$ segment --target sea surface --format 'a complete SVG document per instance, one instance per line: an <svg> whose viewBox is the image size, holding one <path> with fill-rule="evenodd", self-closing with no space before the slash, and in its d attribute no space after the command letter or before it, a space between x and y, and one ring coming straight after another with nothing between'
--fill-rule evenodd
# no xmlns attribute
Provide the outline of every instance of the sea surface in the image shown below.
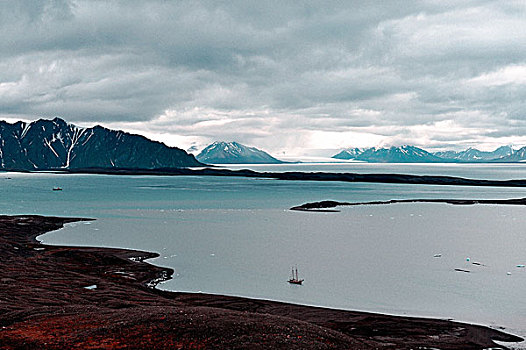
<svg viewBox="0 0 526 350"><path fill-rule="evenodd" d="M339 308L394 314L444 318L504 328L511 333L526 336L526 268L517 266L526 264L526 206L478 205L467 206L417 203L374 206L343 207L339 213L296 212L288 210L292 206L319 200L358 201L433 198L470 198L501 199L526 197L526 188L511 188L293 181L229 177L69 175L46 173L0 173L0 213L5 214L33 214L95 218L97 221L68 224L64 229L43 235L39 239L48 244L119 247L158 252L161 256L149 262L175 269L174 278L160 285L161 289L233 295ZM318 171L447 175L481 179L526 179L526 164L480 165L354 164L291 164L275 166L250 166L257 171ZM297 266L304 284L300 286L287 284L292 266ZM62 187L64 191L51 191L56 186ZM456 272L455 267L472 272Z"/></svg>

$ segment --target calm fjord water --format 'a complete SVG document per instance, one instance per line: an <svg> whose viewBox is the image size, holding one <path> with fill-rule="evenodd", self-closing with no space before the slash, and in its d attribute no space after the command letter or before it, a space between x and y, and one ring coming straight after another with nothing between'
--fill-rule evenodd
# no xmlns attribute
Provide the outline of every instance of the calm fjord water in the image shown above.
<svg viewBox="0 0 526 350"><path fill-rule="evenodd" d="M467 187L295 181L225 177L175 177L31 174L10 173L1 175L1 212L7 214L32 214L91 217L97 221L70 224L66 228L40 237L45 243L121 247L160 252L161 256L150 262L173 268L176 272L173 279L161 285L163 289L235 295L341 308L400 314L450 318L487 325L502 326L517 334L526 335L526 269L515 266L526 263L526 207L490 205L462 206L417 203L343 208L341 213L309 213L288 211L291 206L317 200L363 201L414 198L526 198L526 188ZM278 169L314 171L346 171L452 175L465 177L499 179L526 178L526 165L366 165L321 165L288 165ZM293 286L286 283L291 265L297 264L304 286ZM276 167L259 167L258 171L276 171ZM454 272L455 268L469 269L471 273ZM61 186L64 191L51 191L54 186Z"/></svg>

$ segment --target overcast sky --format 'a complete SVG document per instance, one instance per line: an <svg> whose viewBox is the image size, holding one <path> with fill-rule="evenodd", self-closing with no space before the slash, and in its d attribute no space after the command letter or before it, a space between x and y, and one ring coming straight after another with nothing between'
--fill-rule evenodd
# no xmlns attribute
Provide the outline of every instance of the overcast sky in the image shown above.
<svg viewBox="0 0 526 350"><path fill-rule="evenodd" d="M526 145L526 1L481 1L277 1L36 1L0 1L0 118L10 121L59 116L70 122L83 126L102 125L134 132L186 149L193 145L199 147L216 140L236 141L265 149L278 156L300 154L330 154L338 148L409 144L431 149L462 149L470 146L491 149L503 144Z"/></svg>

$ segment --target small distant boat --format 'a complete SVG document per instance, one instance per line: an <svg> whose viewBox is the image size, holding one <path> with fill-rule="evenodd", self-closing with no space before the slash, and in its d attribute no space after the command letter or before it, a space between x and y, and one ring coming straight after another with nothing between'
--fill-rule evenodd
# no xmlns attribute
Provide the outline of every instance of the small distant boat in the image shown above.
<svg viewBox="0 0 526 350"><path fill-rule="evenodd" d="M453 269L458 272L470 273L472 271L465 269L457 268Z"/></svg>
<svg viewBox="0 0 526 350"><path fill-rule="evenodd" d="M51 190L56 191L62 191L62 188L60 187L53 187L53 189Z"/></svg>
<svg viewBox="0 0 526 350"><path fill-rule="evenodd" d="M292 275L290 279L289 278L288 283L292 284L296 284L301 285L304 280L305 279L299 279L298 274L297 266L295 269L293 266L292 271Z"/></svg>

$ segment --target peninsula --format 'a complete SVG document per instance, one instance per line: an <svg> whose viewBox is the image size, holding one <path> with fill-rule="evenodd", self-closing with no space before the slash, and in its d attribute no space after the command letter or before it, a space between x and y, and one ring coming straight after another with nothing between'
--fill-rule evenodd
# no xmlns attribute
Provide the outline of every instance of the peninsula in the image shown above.
<svg viewBox="0 0 526 350"><path fill-rule="evenodd" d="M35 238L41 234L62 228L64 224L85 219L32 216L0 216L0 280L2 284L0 291L0 344L5 349L119 348L141 349L146 348L171 349L175 348L210 349L236 348L267 349L281 348L294 349L412 349L416 348L465 349L482 349L498 346L492 341L517 342L523 339L486 327L442 320L404 317L303 306L284 303L216 295L177 293L162 291L155 288L157 283L170 277L174 271L146 263L145 259L156 257L156 253L110 248L53 246L40 244Z"/></svg>

